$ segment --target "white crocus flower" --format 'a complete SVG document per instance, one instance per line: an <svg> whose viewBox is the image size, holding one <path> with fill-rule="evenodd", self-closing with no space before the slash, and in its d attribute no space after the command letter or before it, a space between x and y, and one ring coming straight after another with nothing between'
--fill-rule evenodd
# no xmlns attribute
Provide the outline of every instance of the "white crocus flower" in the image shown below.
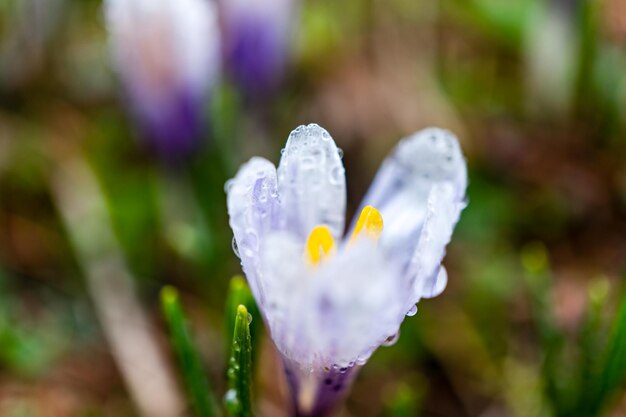
<svg viewBox="0 0 626 417"><path fill-rule="evenodd" d="M202 0L104 0L105 14L114 64L119 73L132 109L144 134L158 151L169 156L187 153L193 148L202 132L202 106L207 93L215 82L220 66L220 35L216 9L212 1Z"/></svg>
<svg viewBox="0 0 626 417"><path fill-rule="evenodd" d="M456 137L448 131L432 128L421 131L401 141L383 164L363 202L360 214L344 238L346 198L345 174L338 148L327 131L315 124L299 127L290 134L278 168L263 158L252 158L227 185L229 215L243 269L275 344L283 359L295 406L295 416L326 416L341 398L355 375L359 365L363 365L375 349L394 340L405 316L416 314L415 304L423 297L433 297L442 292L447 282L447 274L441 263L445 250L465 203L467 179L466 164Z"/></svg>

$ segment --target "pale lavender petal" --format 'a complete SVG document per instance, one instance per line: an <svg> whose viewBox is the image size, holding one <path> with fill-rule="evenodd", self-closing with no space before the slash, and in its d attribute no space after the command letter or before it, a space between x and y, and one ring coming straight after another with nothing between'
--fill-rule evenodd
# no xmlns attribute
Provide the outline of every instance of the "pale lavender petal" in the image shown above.
<svg viewBox="0 0 626 417"><path fill-rule="evenodd" d="M202 112L202 99L196 93L189 91L182 91L178 94L173 93L168 101L160 103L158 108L153 106L137 102L138 95L132 93L134 86L127 85L128 98L132 104L132 111L137 120L142 136L148 140L148 146L166 159L175 160L180 157L188 155L199 146L198 140L201 136L204 122Z"/></svg>
<svg viewBox="0 0 626 417"><path fill-rule="evenodd" d="M409 308L422 297L432 296L443 290L440 285L448 279L437 280L440 264L454 227L465 204L465 194L467 183L467 168L457 138L446 130L431 128L419 132L400 142L389 158L384 162L362 204L375 206L382 214L385 226L380 242L390 259L400 265L404 273L408 297L406 307Z"/></svg>
<svg viewBox="0 0 626 417"><path fill-rule="evenodd" d="M347 367L364 363L378 347L397 332L406 312L403 305L405 294L404 281L398 269L386 260L384 253L378 248L376 243L367 239L361 239L320 266L316 273L310 298L313 312L307 324L316 334L315 344L319 350L318 358L324 366L336 365L340 367Z"/></svg>
<svg viewBox="0 0 626 417"><path fill-rule="evenodd" d="M279 192L284 210L287 216L288 228L301 238L305 239L314 226L323 224L329 227L334 237L338 239L343 235L345 220L346 198L346 187L345 172L337 146L327 131L316 124L312 124L305 126L301 126L290 133L278 169Z"/></svg>
<svg viewBox="0 0 626 417"><path fill-rule="evenodd" d="M361 367L357 365L343 368L336 367L311 371L303 371L297 363L286 361L284 365L288 383L290 388L293 410L292 415L299 417L325 417L331 415L348 392Z"/></svg>
<svg viewBox="0 0 626 417"><path fill-rule="evenodd" d="M313 279L312 272L304 262L304 242L293 234L283 231L267 234L261 243L260 254L261 260L259 274L263 277L260 284L265 297L262 306L270 334L278 348L285 356L302 358L308 354L303 350L312 346L310 342L312 335L299 322L299 318L303 313L302 309L307 307L300 301L306 298L311 283ZM297 353L291 353L294 349Z"/></svg>
<svg viewBox="0 0 626 417"><path fill-rule="evenodd" d="M250 96L260 96L269 92L277 86L283 76L288 59L296 13L297 1L293 0L221 0L219 3L222 14L224 33L224 50L226 65L234 82Z"/></svg>
<svg viewBox="0 0 626 417"><path fill-rule="evenodd" d="M220 64L219 45L219 31L216 11L212 3L202 0L105 0L104 7L114 65L120 76L131 108L138 123L148 138L155 141L155 146L164 152L183 153L193 148L193 143L199 139L202 126L202 108L206 94L215 81Z"/></svg>
<svg viewBox="0 0 626 417"><path fill-rule="evenodd" d="M422 287L421 295L425 298L430 298L435 297L441 294L445 289L447 285L448 280L448 276L446 268L442 264L438 270L429 277L423 281L425 283Z"/></svg>
<svg viewBox="0 0 626 417"><path fill-rule="evenodd" d="M358 241L347 250L340 250L315 268L304 263L304 243L291 235L283 233L273 233L265 242L261 250L261 271L267 296L267 320L271 335L278 349L287 360L297 363L304 369L310 371L334 367L350 367L366 361L375 349L397 332L406 311L404 304L406 289L401 274L386 261L383 253L368 239Z"/></svg>
<svg viewBox="0 0 626 417"><path fill-rule="evenodd" d="M451 184L443 183L434 185L428 198L426 219L422 228L417 246L407 270L407 275L413 279L413 298L418 299L422 297L434 297L443 291L442 287L447 281L447 273L441 271L441 261L445 255L445 248L451 238L454 227L460 216L460 212L465 206L464 201L455 201L455 190Z"/></svg>
<svg viewBox="0 0 626 417"><path fill-rule="evenodd" d="M235 178L226 183L226 187L229 222L233 231L238 254L241 259L243 269L257 302L263 308L265 301L265 296L263 290L263 279L261 275L259 262L260 258L259 253L260 248L269 233L280 229L284 223L278 196L276 170L272 163L262 158L255 157L241 167Z"/></svg>

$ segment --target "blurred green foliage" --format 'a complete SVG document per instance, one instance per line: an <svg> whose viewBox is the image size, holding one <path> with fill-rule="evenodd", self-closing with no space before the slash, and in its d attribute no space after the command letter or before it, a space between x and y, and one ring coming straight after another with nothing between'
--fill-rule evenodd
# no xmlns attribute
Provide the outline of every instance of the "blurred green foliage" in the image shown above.
<svg viewBox="0 0 626 417"><path fill-rule="evenodd" d="M190 396L197 417L212 417L220 415L215 399L200 361L189 331L183 311L179 300L177 291L171 287L165 287L161 293L161 299L162 309L168 325L171 336L171 341L180 365L181 373Z"/></svg>

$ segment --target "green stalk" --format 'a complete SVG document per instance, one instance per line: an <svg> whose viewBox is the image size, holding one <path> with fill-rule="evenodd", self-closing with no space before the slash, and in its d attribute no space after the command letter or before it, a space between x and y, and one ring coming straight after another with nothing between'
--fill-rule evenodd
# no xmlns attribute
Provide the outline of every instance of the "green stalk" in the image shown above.
<svg viewBox="0 0 626 417"><path fill-rule="evenodd" d="M239 305L243 305L252 313L254 308L253 306L255 303L251 292L246 282L245 278L240 275L236 275L230 280L229 289L226 301L225 321L225 327L226 339L228 342L227 351L230 350Z"/></svg>
<svg viewBox="0 0 626 417"><path fill-rule="evenodd" d="M251 404L251 366L252 348L250 332L250 325L252 318L247 309L244 305L239 305L236 314L231 353L228 370L229 388L225 396L224 400L228 413L232 417L252 417Z"/></svg>
<svg viewBox="0 0 626 417"><path fill-rule="evenodd" d="M256 317L260 317L260 313L257 306L251 291L244 277L240 275L236 275L231 279L228 293L226 301L225 322L225 339L227 342L226 351L230 350L231 341L235 327L235 323L237 311L239 305L244 305L252 316ZM250 324L250 330L252 341L253 362L255 362L255 353L258 349L258 344L260 340L260 333L262 330L262 320L256 320Z"/></svg>
<svg viewBox="0 0 626 417"><path fill-rule="evenodd" d="M197 351L190 336L185 316L180 303L177 291L173 287L165 286L161 293L161 300L162 310L169 327L171 342L178 360L184 382L197 417L216 417L220 415L215 399L201 365Z"/></svg>
<svg viewBox="0 0 626 417"><path fill-rule="evenodd" d="M589 409L586 415L599 415L607 404L615 395L617 391L626 385L626 296L622 296L622 300L612 324L611 329L604 353L601 358L601 365L598 370L597 375L597 379L592 381L589 388L594 390L588 405Z"/></svg>

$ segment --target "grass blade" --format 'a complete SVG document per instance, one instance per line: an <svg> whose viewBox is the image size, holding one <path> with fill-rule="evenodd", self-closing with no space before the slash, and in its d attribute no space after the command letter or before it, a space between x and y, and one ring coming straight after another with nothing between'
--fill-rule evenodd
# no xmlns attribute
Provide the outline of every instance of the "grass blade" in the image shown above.
<svg viewBox="0 0 626 417"><path fill-rule="evenodd" d="M166 286L161 293L161 300L162 310L169 328L171 341L181 369L184 382L196 415L200 417L215 417L220 415L212 392L200 362L198 354L191 339L184 314L179 299L177 291L173 287Z"/></svg>
<svg viewBox="0 0 626 417"><path fill-rule="evenodd" d="M590 384L590 388L595 390L595 395L593 395L589 402L587 415L599 415L608 402L613 396L626 382L626 295L623 295L619 308L611 326L611 329L597 374L598 376L594 383Z"/></svg>
<svg viewBox="0 0 626 417"><path fill-rule="evenodd" d="M229 385L229 389L225 396L224 401L230 417L252 417L250 393L251 389L251 366L252 348L250 332L250 324L252 319L247 309L244 305L239 305L236 314L231 353L228 372Z"/></svg>
<svg viewBox="0 0 626 417"><path fill-rule="evenodd" d="M231 279L226 302L225 323L225 340L227 341L226 352L230 351L232 338L235 327L235 322L239 305L244 305L253 317L261 317L256 303L252 293L244 277L240 275L236 275ZM255 355L259 350L258 344L261 339L261 333L263 329L263 324L262 320L255 320L250 325L250 331L252 342L252 347L253 363L257 363Z"/></svg>
<svg viewBox="0 0 626 417"><path fill-rule="evenodd" d="M237 312L239 305L244 305L252 315L255 311L256 305L252 294L248 286L244 277L240 275L236 275L231 279L228 293L226 301L225 324L226 339L228 342L227 351L230 350L235 327ZM251 327L251 335L254 340L254 329Z"/></svg>

